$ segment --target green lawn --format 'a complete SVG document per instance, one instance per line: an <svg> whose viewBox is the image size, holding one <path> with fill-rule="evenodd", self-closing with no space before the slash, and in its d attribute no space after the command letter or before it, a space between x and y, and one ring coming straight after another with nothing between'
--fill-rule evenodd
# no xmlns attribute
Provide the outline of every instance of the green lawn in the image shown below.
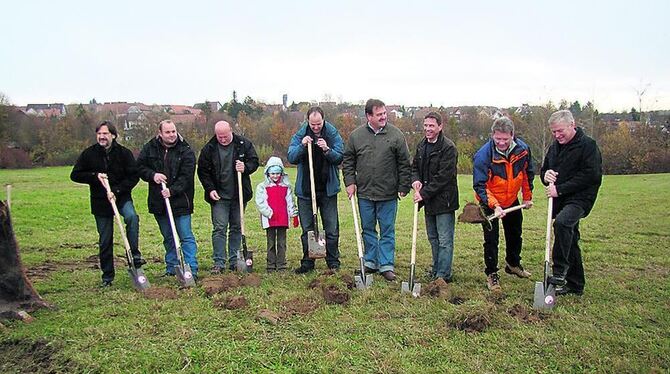
<svg viewBox="0 0 670 374"><path fill-rule="evenodd" d="M347 305L325 304L320 292L307 286L326 266L321 260L316 275L265 274L264 235L254 206L247 210L247 236L250 246L256 248L256 268L263 281L260 287L242 287L208 298L203 289L179 290L177 299L151 300L133 290L123 268L117 266L117 277L112 289L98 289L100 273L85 260L97 252L97 235L89 207L88 187L69 181L70 168L45 168L29 170L0 170L0 184L12 183L12 215L23 261L27 269L54 262L56 270L32 281L40 294L59 309L36 311L33 322L4 321L5 329L0 329L0 372L178 372L486 372L670 372L670 259L669 175L606 176L593 212L581 225L583 254L587 278L586 295L561 297L552 313L520 318L532 305L534 281L541 279L547 201L538 182L534 208L524 212L524 239L523 262L534 278L526 281L501 273L502 298L491 298L484 284L481 229L477 225L457 224L454 263L455 282L450 285L450 298L412 297L400 294L400 282L388 283L377 275L370 291L353 291ZM162 237L146 206L147 183L141 182L133 195L141 221L141 250L147 258L163 258ZM411 241L412 203L409 198L401 200L396 227L397 242L396 269L401 281L408 276ZM211 265L210 214L197 181L194 225L203 279ZM340 247L344 273L352 273L358 262L350 205L344 194L340 194ZM256 317L261 309L282 313L297 300L319 303L315 311L283 318L275 325ZM423 223L419 224L418 257L419 275L423 276L432 261ZM162 263L151 262L145 268L153 287L177 288L175 280L158 277L165 271ZM289 264L292 269L300 265L299 229L289 229ZM250 306L233 311L217 308L217 301L231 295L244 295ZM489 324L482 332L465 332L455 327L459 322L480 318ZM461 205L473 198L470 175L459 176ZM116 235L117 254L122 254L121 239ZM462 304L454 303L454 296L465 300Z"/></svg>

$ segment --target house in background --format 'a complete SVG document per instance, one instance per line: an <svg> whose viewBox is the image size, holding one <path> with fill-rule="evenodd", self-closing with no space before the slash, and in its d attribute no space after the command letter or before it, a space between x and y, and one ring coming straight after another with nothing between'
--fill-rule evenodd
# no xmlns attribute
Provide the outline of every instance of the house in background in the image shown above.
<svg viewBox="0 0 670 374"><path fill-rule="evenodd" d="M33 116L50 118L51 117L64 117L67 113L66 106L62 103L55 103L53 104L28 104L25 109L25 114Z"/></svg>

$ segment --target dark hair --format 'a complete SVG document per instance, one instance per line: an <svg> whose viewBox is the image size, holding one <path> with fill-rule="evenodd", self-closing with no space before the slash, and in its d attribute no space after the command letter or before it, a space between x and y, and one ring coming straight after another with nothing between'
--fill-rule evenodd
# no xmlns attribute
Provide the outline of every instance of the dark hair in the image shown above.
<svg viewBox="0 0 670 374"><path fill-rule="evenodd" d="M108 127L109 132L116 137L118 135L116 127L110 122L108 121L104 121L102 122L96 126L95 130L96 134L100 129L103 125L104 126Z"/></svg>
<svg viewBox="0 0 670 374"><path fill-rule="evenodd" d="M325 116L323 111L321 107L317 106L310 107L306 114L306 119L309 120L310 115L312 115L314 113L319 113L321 116L323 120L325 120Z"/></svg>
<svg viewBox="0 0 670 374"><path fill-rule="evenodd" d="M440 127L442 124L442 118L440 114L436 112L429 112L429 113L425 115L424 120L430 118L435 119L437 123Z"/></svg>
<svg viewBox="0 0 670 374"><path fill-rule="evenodd" d="M376 107L385 107L385 103L382 101L378 99L369 99L366 103L365 108L365 112L368 116L373 114L373 108Z"/></svg>

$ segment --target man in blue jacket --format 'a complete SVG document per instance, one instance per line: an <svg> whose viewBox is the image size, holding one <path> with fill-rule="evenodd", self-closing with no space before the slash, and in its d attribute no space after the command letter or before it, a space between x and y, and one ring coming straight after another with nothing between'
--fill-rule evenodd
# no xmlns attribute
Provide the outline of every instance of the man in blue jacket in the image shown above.
<svg viewBox="0 0 670 374"><path fill-rule="evenodd" d="M319 107L311 107L306 114L307 119L293 136L288 151L288 161L298 166L295 189L298 200L298 208L302 231L301 239L303 250L303 256L300 267L295 270L298 275L314 270L314 259L309 258L308 249L307 232L314 230L313 214L311 202L311 192L307 144L312 143L313 147L314 182L317 206L320 211L326 243L326 261L328 268L336 270L340 268L339 251L339 225L337 203L337 195L340 190L340 183L338 169L338 165L342 162L344 145L341 136L335 127L324 119L324 111Z"/></svg>

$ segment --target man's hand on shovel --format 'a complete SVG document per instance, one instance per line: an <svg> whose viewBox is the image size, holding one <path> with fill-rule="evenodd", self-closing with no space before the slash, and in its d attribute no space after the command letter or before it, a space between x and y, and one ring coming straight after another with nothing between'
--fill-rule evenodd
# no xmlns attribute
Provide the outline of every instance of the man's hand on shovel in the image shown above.
<svg viewBox="0 0 670 374"><path fill-rule="evenodd" d="M111 190L111 188L107 188L108 186L108 177L106 173L99 173L98 172L97 177L101 184L106 188L107 192L107 197L110 202L114 202L115 200L115 196L114 194Z"/></svg>

